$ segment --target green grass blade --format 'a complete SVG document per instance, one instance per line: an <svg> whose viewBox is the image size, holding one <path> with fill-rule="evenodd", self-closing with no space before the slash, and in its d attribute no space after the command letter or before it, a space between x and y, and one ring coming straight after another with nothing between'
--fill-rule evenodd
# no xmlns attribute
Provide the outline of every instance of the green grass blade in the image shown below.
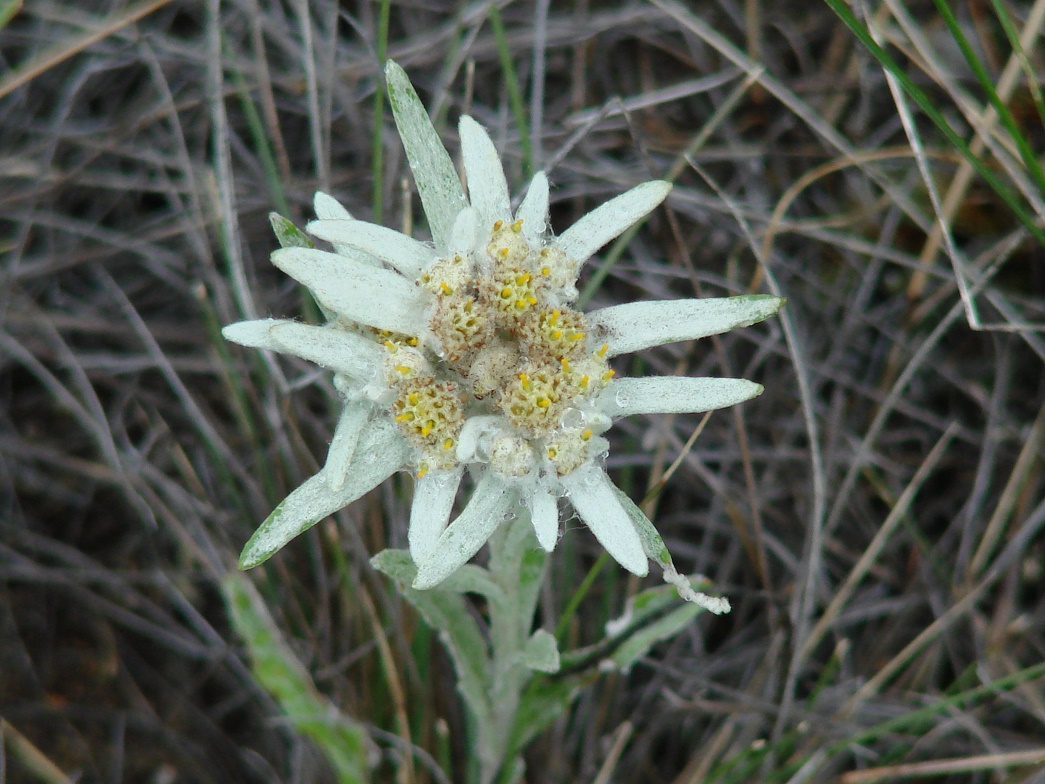
<svg viewBox="0 0 1045 784"><path fill-rule="evenodd" d="M1016 145L1027 171L1032 175L1040 192L1045 193L1045 175L1026 138L1019 128L1009 108L1000 98L989 73L975 52L953 12L945 0L934 0L938 10L952 37L984 90L991 105L996 111L1001 122Z"/></svg>
<svg viewBox="0 0 1045 784"><path fill-rule="evenodd" d="M1041 123L1045 128L1045 103L1038 78L1033 69L1011 17L1001 0L991 0L999 21L1017 58L1024 75Z"/></svg>
<svg viewBox="0 0 1045 784"><path fill-rule="evenodd" d="M824 0L882 66L895 76L903 89L936 126L949 142L969 163L1005 203L1028 231L1041 245L1045 246L1045 230L1036 225L1035 218L1020 201L1018 197L986 163L973 153L968 144L950 125L925 92L910 79L893 57L876 42L867 28L856 17L843 0Z"/></svg>
<svg viewBox="0 0 1045 784"><path fill-rule="evenodd" d="M379 224L383 221L383 132L385 101L385 91L381 76L375 89L374 100L374 112L371 145L372 171L372 221ZM390 11L390 0L382 0L380 5L376 45L378 72L380 75L386 58Z"/></svg>
<svg viewBox="0 0 1045 784"><path fill-rule="evenodd" d="M508 92L509 102L513 113L519 136L522 153L522 167L523 179L529 179L533 173L533 156L527 115L513 62L511 48L507 38L500 12L496 4L490 4L488 17L495 36L497 49Z"/></svg>

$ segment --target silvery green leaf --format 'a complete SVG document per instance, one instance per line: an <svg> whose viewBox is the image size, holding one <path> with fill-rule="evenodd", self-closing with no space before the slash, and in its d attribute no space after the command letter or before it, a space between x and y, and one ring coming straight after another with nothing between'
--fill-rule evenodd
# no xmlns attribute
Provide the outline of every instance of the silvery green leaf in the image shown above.
<svg viewBox="0 0 1045 784"><path fill-rule="evenodd" d="M635 187L603 204L580 219L557 239L555 244L580 265L602 247L625 231L653 210L666 198L672 187L670 183L663 181L650 181Z"/></svg>
<svg viewBox="0 0 1045 784"><path fill-rule="evenodd" d="M413 605L431 628L437 631L455 666L458 689L475 720L487 726L492 726L494 713L489 702L492 678L487 644L468 606L460 594L439 588L427 590L415 590L409 586L416 578L416 570L407 552L399 550L385 550L371 559L371 564L378 570L395 579L404 598Z"/></svg>
<svg viewBox="0 0 1045 784"><path fill-rule="evenodd" d="M523 662L529 669L547 673L553 673L558 671L560 664L559 653L555 637L543 629L539 629L528 639L522 652Z"/></svg>
<svg viewBox="0 0 1045 784"><path fill-rule="evenodd" d="M314 220L307 225L307 229L312 235L332 243L339 248L349 248L369 255L391 266L411 281L415 280L422 270L437 257L429 246L390 228L358 220Z"/></svg>
<svg viewBox="0 0 1045 784"><path fill-rule="evenodd" d="M655 643L674 637L705 609L696 604L686 602L679 604L678 596L671 586L660 586L643 591L628 600L624 615L606 624L608 638L621 637L620 643L614 647L607 661L611 661L616 668L625 671L646 654Z"/></svg>
<svg viewBox="0 0 1045 784"><path fill-rule="evenodd" d="M468 205L456 170L410 80L400 66L390 60L386 63L385 72L390 104L433 236L437 253L446 254L451 242L453 225L458 213Z"/></svg>
<svg viewBox="0 0 1045 784"><path fill-rule="evenodd" d="M614 485L601 467L589 461L560 479L571 504L608 553L628 570L639 576L645 576L648 572L647 558L631 520L619 503Z"/></svg>
<svg viewBox="0 0 1045 784"><path fill-rule="evenodd" d="M295 730L315 742L334 769L340 784L362 784L369 781L369 738L362 724L346 716L318 692L308 672L285 641L281 631L269 613L264 601L247 578L237 573L230 573L222 582L222 592L230 622L246 646L251 662L251 672L263 688L271 694Z"/></svg>
<svg viewBox="0 0 1045 784"><path fill-rule="evenodd" d="M281 247L299 247L310 248L314 246L310 239L288 219L275 212L270 212L269 221L275 235Z"/></svg>
<svg viewBox="0 0 1045 784"><path fill-rule="evenodd" d="M394 427L380 420L374 420L361 437L354 455L345 474L346 480L340 489L334 491L324 471L308 479L281 502L255 532L245 546L239 558L239 569L252 568L264 562L293 539L323 519L353 502L406 464L409 457L409 451L405 441Z"/></svg>
<svg viewBox="0 0 1045 784"><path fill-rule="evenodd" d="M288 248L275 251L272 255L272 262L279 268L308 288L319 303L345 318L380 329L417 336L425 327L424 307L419 291L412 281L395 272L360 263L350 258L314 249Z"/></svg>
<svg viewBox="0 0 1045 784"><path fill-rule="evenodd" d="M586 316L594 328L603 330L610 357L668 343L702 338L757 323L775 314L784 303L783 299L769 295L742 295L733 297L632 302L593 311Z"/></svg>
<svg viewBox="0 0 1045 784"><path fill-rule="evenodd" d="M646 516L624 492L614 486L613 489L622 507L630 518L639 536L647 556L663 569L663 579L674 587L681 598L717 614L729 613L730 609L729 601L724 597L715 597L694 589L689 579L676 570L668 550L656 529Z"/></svg>
<svg viewBox="0 0 1045 784"><path fill-rule="evenodd" d="M615 418L637 414L676 413L696 413L728 407L760 395L764 389L761 385L744 379L716 378L696 378L681 376L664 377L624 378L613 380L599 395L595 402L596 409L607 416Z"/></svg>

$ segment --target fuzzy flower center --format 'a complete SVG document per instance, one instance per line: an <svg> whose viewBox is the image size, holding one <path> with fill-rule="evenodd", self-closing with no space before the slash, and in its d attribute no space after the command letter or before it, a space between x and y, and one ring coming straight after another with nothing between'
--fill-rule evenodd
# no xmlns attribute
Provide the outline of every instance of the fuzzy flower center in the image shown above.
<svg viewBox="0 0 1045 784"><path fill-rule="evenodd" d="M500 423L479 456L505 476L524 476L541 464L561 476L571 472L604 446L583 414L614 375L606 360L607 345L598 341L584 315L569 305L576 264L555 246L531 246L522 231L522 220L497 222L490 228L489 241L477 248L438 259L423 272L417 283L434 298L429 321L430 336L422 347L388 339L387 382L395 394L391 411L402 432L422 452L422 472L430 467L449 468L457 464L456 448L465 422L472 417L486 417Z"/></svg>

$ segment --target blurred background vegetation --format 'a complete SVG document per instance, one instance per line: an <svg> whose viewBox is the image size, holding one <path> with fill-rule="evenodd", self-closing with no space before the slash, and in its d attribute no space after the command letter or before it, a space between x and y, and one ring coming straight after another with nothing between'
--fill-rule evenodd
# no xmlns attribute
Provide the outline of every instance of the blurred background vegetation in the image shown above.
<svg viewBox="0 0 1045 784"><path fill-rule="evenodd" d="M527 782L708 782L1045 782L1045 478L1042 473L1045 336L1041 81L1043 1L979 0L862 3L752 0L515 2L272 0L25 0L0 33L0 781L165 782L318 782L346 780L320 732L304 729L252 662L227 613L221 587L252 528L324 459L337 401L328 375L305 363L226 346L219 326L251 315L317 318L299 286L270 267L272 209L302 225L315 189L334 193L356 216L411 230L420 211L382 93L382 59L392 56L408 71L453 152L458 115L468 111L492 132L517 194L533 170L546 167L553 184L552 225L560 231L599 202L653 176L677 181L666 207L586 274L588 304L768 291L788 297L783 317L717 339L649 351L622 371L749 377L766 385L763 397L715 416L693 444L698 417L634 419L613 430L612 475L653 517L681 569L706 574L734 603L732 615L702 618L624 673L603 675L529 752ZM247 578L266 601L288 670L354 744L362 737L374 782L464 781L467 731L446 654L367 559L385 546L403 546L411 483L401 476L312 531ZM569 647L591 643L641 585L613 566L593 572L600 548L575 519L555 552L541 606L545 628L561 625ZM575 613L570 602L586 574L594 576Z"/></svg>

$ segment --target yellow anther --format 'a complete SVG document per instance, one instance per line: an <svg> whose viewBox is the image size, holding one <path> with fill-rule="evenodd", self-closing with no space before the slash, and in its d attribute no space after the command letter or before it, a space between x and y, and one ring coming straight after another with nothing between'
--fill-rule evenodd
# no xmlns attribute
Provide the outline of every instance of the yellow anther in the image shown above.
<svg viewBox="0 0 1045 784"><path fill-rule="evenodd" d="M415 347L418 345L418 338L416 337L410 337L407 341L408 345Z"/></svg>
<svg viewBox="0 0 1045 784"><path fill-rule="evenodd" d="M531 296L527 298L527 300L530 305L536 305L538 301L535 297Z"/></svg>
<svg viewBox="0 0 1045 784"><path fill-rule="evenodd" d="M405 375L411 372L412 368L408 366L404 365L398 365L394 367L396 370Z"/></svg>
<svg viewBox="0 0 1045 784"><path fill-rule="evenodd" d="M548 248L542 248L539 253L539 254L543 259L543 257L547 257L548 253L549 253Z"/></svg>
<svg viewBox="0 0 1045 784"><path fill-rule="evenodd" d="M501 289L500 294L501 299L507 299L511 297L512 291L511 287L505 287Z"/></svg>
<svg viewBox="0 0 1045 784"><path fill-rule="evenodd" d="M553 459L557 456L558 452L555 447L548 447L547 454L549 459Z"/></svg>
<svg viewBox="0 0 1045 784"><path fill-rule="evenodd" d="M583 339L585 336L583 332L577 332L572 334L568 338L569 341L575 341Z"/></svg>
<svg viewBox="0 0 1045 784"><path fill-rule="evenodd" d="M546 408L550 406L551 402L548 398L542 397L537 400L537 406L541 408Z"/></svg>
<svg viewBox="0 0 1045 784"><path fill-rule="evenodd" d="M384 345L388 350L392 351L396 351L396 345L390 340L385 340Z"/></svg>
<svg viewBox="0 0 1045 784"><path fill-rule="evenodd" d="M525 309L528 303L527 299L518 299L515 304L516 309L521 310ZM534 303L529 303L532 304Z"/></svg>
<svg viewBox="0 0 1045 784"><path fill-rule="evenodd" d="M553 330L550 336L553 340L557 340L561 338L562 334L562 330Z"/></svg>
<svg viewBox="0 0 1045 784"><path fill-rule="evenodd" d="M530 391L531 387L529 377L526 373L520 373L518 376L523 387L524 391Z"/></svg>
<svg viewBox="0 0 1045 784"><path fill-rule="evenodd" d="M419 396L415 393L408 393L408 400L411 405L417 405L419 401Z"/></svg>
<svg viewBox="0 0 1045 784"><path fill-rule="evenodd" d="M594 432L590 429L586 429L581 435L582 440L586 441L590 439Z"/></svg>
<svg viewBox="0 0 1045 784"><path fill-rule="evenodd" d="M440 282L440 288L444 294L448 295L453 293L453 289L445 282Z"/></svg>
<svg viewBox="0 0 1045 784"><path fill-rule="evenodd" d="M517 275L515 279L517 285L523 285L531 279L531 275L528 273L522 273Z"/></svg>
<svg viewBox="0 0 1045 784"><path fill-rule="evenodd" d="M407 421L411 421L415 418L413 412L405 412L400 414L395 417L395 421L400 422Z"/></svg>
<svg viewBox="0 0 1045 784"><path fill-rule="evenodd" d="M588 385L590 380L588 375L583 375L579 383L582 389L586 389Z"/></svg>
<svg viewBox="0 0 1045 784"><path fill-rule="evenodd" d="M570 373L570 367L568 359L565 356L560 359L564 374L565 373Z"/></svg>
<svg viewBox="0 0 1045 784"><path fill-rule="evenodd" d="M498 220L494 222L493 230L496 231L500 230L503 225L503 220Z"/></svg>
<svg viewBox="0 0 1045 784"><path fill-rule="evenodd" d="M603 380L608 381L615 375L615 371L612 369L608 369L603 375Z"/></svg>
<svg viewBox="0 0 1045 784"><path fill-rule="evenodd" d="M608 351L609 347L607 343L604 343L597 353L599 357L604 357Z"/></svg>
<svg viewBox="0 0 1045 784"><path fill-rule="evenodd" d="M519 233L523 225L523 219L518 219L510 225L511 230L515 233Z"/></svg>
<svg viewBox="0 0 1045 784"><path fill-rule="evenodd" d="M509 255L510 251L508 247L503 247L498 252L501 258L505 258Z"/></svg>
<svg viewBox="0 0 1045 784"><path fill-rule="evenodd" d="M455 443L453 438L446 438L443 443L442 446L444 450L449 450L453 448Z"/></svg>
<svg viewBox="0 0 1045 784"><path fill-rule="evenodd" d="M433 423L430 419L421 429L421 436L428 436L433 428Z"/></svg>
<svg viewBox="0 0 1045 784"><path fill-rule="evenodd" d="M540 271L543 276L548 276L551 272L550 267L546 266L542 266Z"/></svg>
<svg viewBox="0 0 1045 784"><path fill-rule="evenodd" d="M427 473L428 469L428 464L421 464L418 471L417 476L418 480L422 477Z"/></svg>
<svg viewBox="0 0 1045 784"><path fill-rule="evenodd" d="M558 321L562 313L558 310L553 310L548 317L547 321L550 326L554 326Z"/></svg>

